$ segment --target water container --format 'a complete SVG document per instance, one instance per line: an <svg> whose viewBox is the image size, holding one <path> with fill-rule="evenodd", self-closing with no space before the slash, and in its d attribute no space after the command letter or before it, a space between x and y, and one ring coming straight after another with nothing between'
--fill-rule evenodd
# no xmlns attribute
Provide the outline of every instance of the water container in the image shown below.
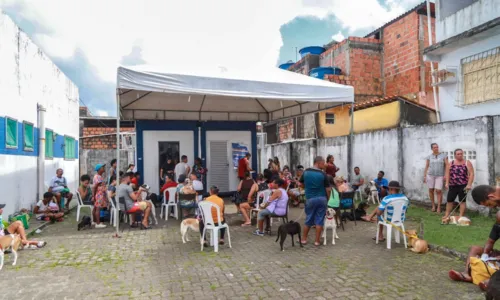
<svg viewBox="0 0 500 300"><path fill-rule="evenodd" d="M288 63L284 63L279 65L279 68L284 70L288 70L290 66L291 67L293 64L294 66L294 62L290 62Z"/></svg>
<svg viewBox="0 0 500 300"><path fill-rule="evenodd" d="M327 75L340 75L341 73L341 69L336 67L319 67L311 70L309 73L310 76L315 78L324 79L324 76Z"/></svg>
<svg viewBox="0 0 500 300"><path fill-rule="evenodd" d="M304 57L308 54L319 55L325 51L326 50L324 47L318 46L307 46L309 47L305 47L299 50L299 55L300 53L302 59Z"/></svg>

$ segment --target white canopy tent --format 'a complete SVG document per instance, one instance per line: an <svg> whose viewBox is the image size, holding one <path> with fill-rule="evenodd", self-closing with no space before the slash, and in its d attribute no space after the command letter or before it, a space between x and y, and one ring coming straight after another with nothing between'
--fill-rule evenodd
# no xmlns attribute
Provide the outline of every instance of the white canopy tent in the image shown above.
<svg viewBox="0 0 500 300"><path fill-rule="evenodd" d="M353 87L333 83L273 67L268 69L261 69L250 66L240 69L231 69L223 67L206 68L195 65L194 69L189 70L185 69L177 70L149 66L119 67L117 71L117 141L118 141L120 119L135 120L139 119L162 120L225 121L241 121L270 122L320 111L340 105L354 102L354 94ZM119 159L120 143L117 143L117 160L120 165Z"/></svg>

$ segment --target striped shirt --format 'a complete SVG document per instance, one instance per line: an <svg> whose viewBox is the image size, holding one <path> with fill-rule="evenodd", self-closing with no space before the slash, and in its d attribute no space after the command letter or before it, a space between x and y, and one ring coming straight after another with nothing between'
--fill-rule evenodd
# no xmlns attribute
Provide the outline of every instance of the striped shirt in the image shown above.
<svg viewBox="0 0 500 300"><path fill-rule="evenodd" d="M407 202L403 206L401 220L403 222L405 221L406 213L406 211L409 205L409 201L407 197L405 195L401 194L392 194L383 198L383 199L378 207L379 210L383 211L387 210L387 221L391 222L393 217L394 207L390 204L394 201L399 200L404 200ZM383 221L382 216L379 216L378 220Z"/></svg>

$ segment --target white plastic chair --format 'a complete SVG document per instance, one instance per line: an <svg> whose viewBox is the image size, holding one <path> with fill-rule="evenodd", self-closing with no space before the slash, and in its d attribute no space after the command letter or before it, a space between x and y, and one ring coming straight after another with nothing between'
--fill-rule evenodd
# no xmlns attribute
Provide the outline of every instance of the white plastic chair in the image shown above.
<svg viewBox="0 0 500 300"><path fill-rule="evenodd" d="M115 201L113 198L115 197L110 197L110 191L108 191L108 198L110 201L111 206L110 213L110 226L112 223L114 228L115 226L116 228L117 218L115 218L116 210L116 206Z"/></svg>
<svg viewBox="0 0 500 300"><path fill-rule="evenodd" d="M79 222L80 211L82 207L83 208L88 207L90 210L90 215L92 223L93 223L93 205L84 204L80 194L79 191L76 191L77 201L78 202L77 209L76 221Z"/></svg>
<svg viewBox="0 0 500 300"><path fill-rule="evenodd" d="M390 207L393 210L391 223L395 226L400 228L404 233L405 231L404 222L403 218L407 212L403 208L408 207L409 203L407 200L402 199L398 199L391 202L386 208L383 215L384 220L388 220L388 211ZM391 249L392 231L393 227L390 223L379 220L377 225L376 242L377 245L379 241L378 237L379 237L380 225L385 225L387 232L386 238L387 244L387 249ZM400 243L400 234L399 230L395 230L395 239L396 243ZM406 235L403 234L405 248L407 248L407 244Z"/></svg>
<svg viewBox="0 0 500 300"><path fill-rule="evenodd" d="M257 193L256 201L256 205L254 209L253 207L250 213L250 217L252 218L254 214L254 212L257 216L261 209L260 206L261 203L266 203L269 199L270 195L272 194L272 190L270 189L266 189L268 190L261 191ZM260 202L260 198L262 197L263 198L262 202Z"/></svg>
<svg viewBox="0 0 500 300"><path fill-rule="evenodd" d="M165 190L164 189L163 196L163 202L161 208L160 214L160 218L163 218L163 213L165 210L165 220L168 220L170 207L173 207L174 211L174 216L177 221L179 219L179 215L178 206L176 202L177 193L177 189L176 187L172 187ZM167 191L169 195L168 200L166 196L166 195Z"/></svg>
<svg viewBox="0 0 500 300"><path fill-rule="evenodd" d="M210 243L214 248L214 252L218 252L219 240L219 230L225 228L227 232L228 241L229 243L229 247L232 248L229 230L229 227L227 223L221 224L220 222L217 226L213 225L215 224L212 213L212 208L216 208L217 218L219 220L221 220L221 208L217 205L211 202L207 201L202 201L197 204L201 212L202 217L204 224L204 229L202 235L202 240L205 240L206 230L211 230L211 239ZM201 251L203 251L203 243L201 243Z"/></svg>

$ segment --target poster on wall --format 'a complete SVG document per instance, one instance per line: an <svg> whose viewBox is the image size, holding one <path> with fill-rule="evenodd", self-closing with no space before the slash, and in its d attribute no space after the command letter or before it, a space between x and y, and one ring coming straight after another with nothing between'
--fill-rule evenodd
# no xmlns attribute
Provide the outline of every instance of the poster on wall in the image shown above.
<svg viewBox="0 0 500 300"><path fill-rule="evenodd" d="M237 169L239 160L245 156L249 151L248 152L248 148L245 144L241 143L232 143L232 156L234 168Z"/></svg>

